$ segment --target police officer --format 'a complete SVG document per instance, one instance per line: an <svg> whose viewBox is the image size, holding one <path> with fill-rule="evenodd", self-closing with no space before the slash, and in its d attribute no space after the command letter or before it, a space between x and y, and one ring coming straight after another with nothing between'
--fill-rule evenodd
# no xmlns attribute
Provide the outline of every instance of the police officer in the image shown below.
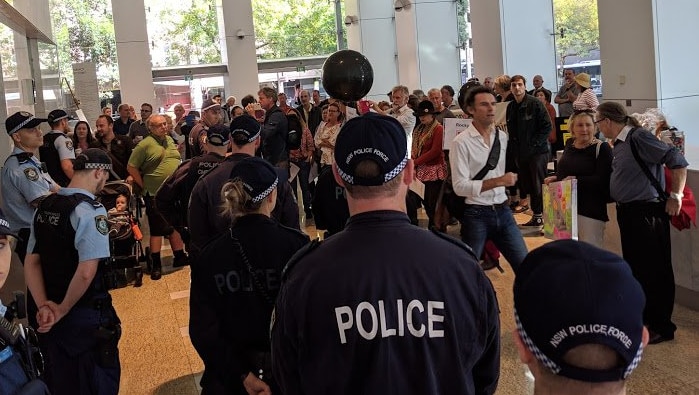
<svg viewBox="0 0 699 395"><path fill-rule="evenodd" d="M200 261L208 263L199 267L199 274L193 278L190 294L190 334L192 342L205 364L205 370L201 383L204 394L254 394L271 388L273 394L278 392L272 380L268 333L271 313L279 287L283 267L291 256L310 240L308 236L295 229L285 227L269 217L276 203L277 186L281 181L274 167L261 158L251 157L242 160L231 170L229 182L224 185L222 192L225 197L224 214L233 221L229 232L222 233L208 244L199 254Z"/></svg>
<svg viewBox="0 0 699 395"><path fill-rule="evenodd" d="M187 218L187 208L192 191L199 178L219 165L225 158L226 153L230 145L230 128L222 124L217 124L208 129L207 134L206 153L182 163L174 173L165 180L158 190L155 197L157 207L167 222L179 232L189 251L189 232Z"/></svg>
<svg viewBox="0 0 699 395"><path fill-rule="evenodd" d="M398 121L388 116L369 114L348 120L337 137L333 168L336 180L345 187L351 216L344 230L313 248L309 247L296 254L287 266L277 301L271 336L275 376L285 394L310 393L352 394L365 393L425 394L450 393L491 394L496 389L499 373L499 322L497 305L492 285L479 267L470 249L464 243L445 235L412 226L406 213L405 196L414 177L413 163L407 152L406 134Z"/></svg>
<svg viewBox="0 0 699 395"><path fill-rule="evenodd" d="M350 216L344 188L335 180L331 166L325 166L318 175L315 190L312 201L312 210L315 221L316 229L326 231L324 236L328 237L342 230Z"/></svg>
<svg viewBox="0 0 699 395"><path fill-rule="evenodd" d="M75 173L68 187L42 200L35 213L25 266L25 278L39 309L37 317L40 340L46 359L45 379L52 394L118 394L120 366L117 346L121 331L120 322L112 305L108 291L113 284L106 280L104 263L110 255L106 209L95 200L95 194L102 189L109 176L111 165L108 155L99 149L91 148L80 154L73 162Z"/></svg>
<svg viewBox="0 0 699 395"><path fill-rule="evenodd" d="M0 188L2 192L2 208L6 215L12 232L20 235L15 250L23 263L25 257L34 210L41 198L60 188L46 170L44 165L32 154L43 144L42 133L38 126L47 120L38 118L27 112L21 111L13 114L5 122L6 129L14 144L14 148L11 154L6 160L2 169L2 179L0 183Z"/></svg>
<svg viewBox="0 0 699 395"><path fill-rule="evenodd" d="M232 169L243 159L254 155L260 144L260 138L261 128L256 119L248 115L243 115L234 119L230 125L232 145L232 154L215 169L204 175L196 184L192 192L189 207L189 223L191 234L191 247L190 254L196 256L196 252L210 240L227 230L230 226L230 220L220 215L221 197L221 189L228 180ZM278 186L277 201L271 216L276 219L282 224L296 229L300 229L298 205L294 197L287 179L286 172L279 169L280 181ZM196 266L196 258L193 258L193 265ZM193 277L196 271L193 266Z"/></svg>
<svg viewBox="0 0 699 395"><path fill-rule="evenodd" d="M202 155L206 149L206 131L213 126L222 123L221 114L221 105L210 98L203 102L201 110L201 119L194 126L188 134L187 143L191 155L187 158L191 158Z"/></svg>
<svg viewBox="0 0 699 395"><path fill-rule="evenodd" d="M68 125L69 115L63 110L57 109L50 112L47 119L51 129L44 137L44 143L39 149L39 154L42 161L46 164L48 172L55 181L62 187L67 186L73 174L72 159L75 159L74 147L71 139L66 136L69 131Z"/></svg>

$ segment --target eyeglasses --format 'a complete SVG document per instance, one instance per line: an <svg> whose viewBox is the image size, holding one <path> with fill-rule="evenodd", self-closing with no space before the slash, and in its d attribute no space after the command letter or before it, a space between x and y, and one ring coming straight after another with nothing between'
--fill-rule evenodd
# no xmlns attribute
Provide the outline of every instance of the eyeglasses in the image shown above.
<svg viewBox="0 0 699 395"><path fill-rule="evenodd" d="M593 122L595 123L593 124L598 124L603 121L607 119L608 118L602 118Z"/></svg>

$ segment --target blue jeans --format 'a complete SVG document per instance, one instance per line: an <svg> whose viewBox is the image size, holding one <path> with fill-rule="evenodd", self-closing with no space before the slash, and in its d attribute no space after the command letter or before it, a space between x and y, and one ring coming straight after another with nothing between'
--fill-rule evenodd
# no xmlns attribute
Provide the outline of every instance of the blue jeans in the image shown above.
<svg viewBox="0 0 699 395"><path fill-rule="evenodd" d="M505 203L497 206L471 205L467 204L461 223L461 239L472 248L477 257L481 257L486 240L492 240L513 269L516 275L519 266L524 259L528 252L522 234L514 220L513 215L508 205Z"/></svg>

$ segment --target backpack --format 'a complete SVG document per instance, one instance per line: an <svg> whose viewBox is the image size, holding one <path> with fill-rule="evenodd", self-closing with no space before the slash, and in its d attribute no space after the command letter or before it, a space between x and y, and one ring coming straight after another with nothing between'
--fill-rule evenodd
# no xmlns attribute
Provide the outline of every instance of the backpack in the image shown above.
<svg viewBox="0 0 699 395"><path fill-rule="evenodd" d="M286 114L288 129L286 144L288 151L300 149L301 145L303 130L303 126L301 120L301 116L296 109L292 109Z"/></svg>

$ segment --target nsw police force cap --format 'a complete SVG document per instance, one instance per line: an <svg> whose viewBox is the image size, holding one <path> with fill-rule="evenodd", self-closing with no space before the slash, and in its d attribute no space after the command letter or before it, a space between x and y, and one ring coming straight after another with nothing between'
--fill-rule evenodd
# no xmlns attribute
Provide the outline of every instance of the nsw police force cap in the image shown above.
<svg viewBox="0 0 699 395"><path fill-rule="evenodd" d="M105 151L97 148L90 148L77 155L75 159L73 159L73 170L88 170L97 169L112 170L112 164L111 159Z"/></svg>
<svg viewBox="0 0 699 395"><path fill-rule="evenodd" d="M247 114L243 114L232 120L229 127L231 136L236 143L249 143L254 141L260 137L261 127L259 122L253 117Z"/></svg>
<svg viewBox="0 0 699 395"><path fill-rule="evenodd" d="M50 123L54 123L60 120L65 119L72 119L67 112L61 109L55 109L48 114L47 121Z"/></svg>
<svg viewBox="0 0 699 395"><path fill-rule="evenodd" d="M6 119L5 124L7 132L10 136L15 133L22 129L30 129L34 128L40 124L47 121L47 119L37 118L32 114L28 112L24 111L20 111L13 114Z"/></svg>
<svg viewBox="0 0 699 395"><path fill-rule="evenodd" d="M525 345L543 365L555 374L583 382L602 382L626 379L639 363L642 355L643 314L645 298L642 288L632 274L629 265L620 256L585 243L572 240L559 240L547 244L530 252L520 266L514 282L514 305L517 330ZM610 369L600 370L582 368L566 363L565 358L567 352L574 348L586 344L598 344L607 346L618 353L620 363Z"/></svg>
<svg viewBox="0 0 699 395"><path fill-rule="evenodd" d="M405 167L408 161L407 142L405 131L401 125L395 118L377 114L369 113L362 116L353 118L346 122L337 136L334 155L339 174L343 181L351 185L376 186L384 184L397 176ZM357 165L364 160L370 160L376 163L380 170L379 175L372 177L361 176L356 173Z"/></svg>
<svg viewBox="0 0 699 395"><path fill-rule="evenodd" d="M1 209L0 210L0 235L8 235L12 236L16 238L19 238L17 234L16 233L11 231L10 226L10 225Z"/></svg>
<svg viewBox="0 0 699 395"><path fill-rule="evenodd" d="M229 127L223 124L216 124L216 125L209 127L207 131L207 144L218 146L224 146L228 144L230 140L230 131Z"/></svg>
<svg viewBox="0 0 699 395"><path fill-rule="evenodd" d="M272 191L277 187L279 180L276 170L270 163L263 159L258 157L250 157L244 159L236 164L233 168L230 174L230 179L233 180L239 179L242 183L245 190L252 199L253 203L258 203L271 194Z"/></svg>

